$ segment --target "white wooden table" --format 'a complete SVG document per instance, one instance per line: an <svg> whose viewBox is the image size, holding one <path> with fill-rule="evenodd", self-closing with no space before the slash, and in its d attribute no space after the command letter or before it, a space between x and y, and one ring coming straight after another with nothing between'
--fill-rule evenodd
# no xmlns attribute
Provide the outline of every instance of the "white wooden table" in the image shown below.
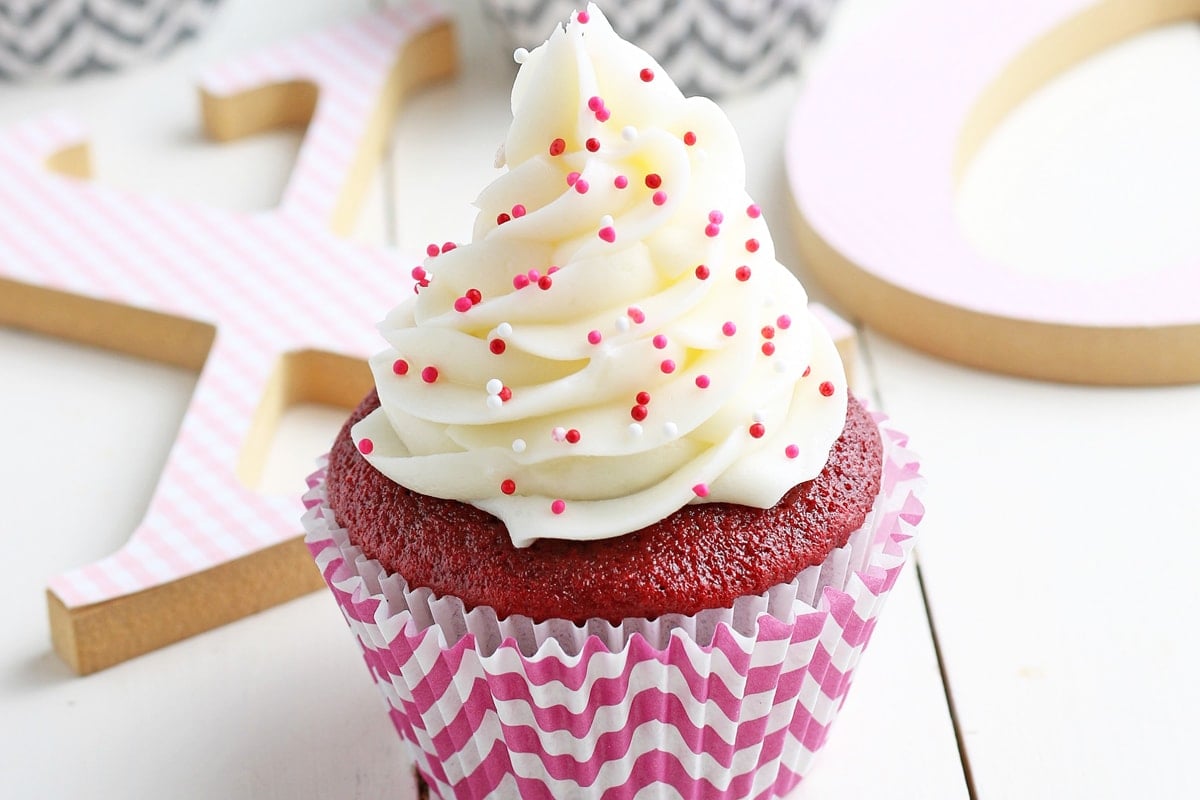
<svg viewBox="0 0 1200 800"><path fill-rule="evenodd" d="M1200 482L1200 386L1119 390L1038 383L970 370L925 356L864 329L858 385L911 434L931 483L916 569L905 571L817 770L795 798L1200 797L1200 775L1190 765L1200 719L1194 580L1200 549L1194 487ZM0 504L8 577L0 586L0 773L5 797L367 798L412 796L401 749L330 597L318 593L85 678L75 678L50 650L43 591L48 576L114 551L140 518L196 376L183 371L0 327ZM1005 122L966 175L959 202L963 221L981 245L1035 270L1145 269L1173 254L1200 252L1200 82L1200 36L1190 27L1159 31L1106 53L1046 88ZM90 128L97 181L237 209L269 208L281 190L299 138L280 132L221 147L201 140L191 78L220 57L365 11L367 0L227 0L202 39L155 66L61 86L0 87L0 125L65 107ZM512 69L471 2L457 5L465 57L461 77L417 96L395 127L392 151L354 236L407 248L467 235L475 193L492 177L492 154L506 126ZM798 83L789 81L725 104L744 139L751 192L768 213L782 259L804 276L791 240L781 142ZM262 489L292 493L336 427L341 411L301 407L286 417ZM855 32L906 0L844 0L823 49L849 46Z"/></svg>

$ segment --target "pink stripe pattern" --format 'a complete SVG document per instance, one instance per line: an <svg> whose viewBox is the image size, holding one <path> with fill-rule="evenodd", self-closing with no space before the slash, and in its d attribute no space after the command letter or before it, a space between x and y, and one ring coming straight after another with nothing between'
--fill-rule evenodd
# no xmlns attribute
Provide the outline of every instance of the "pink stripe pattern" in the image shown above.
<svg viewBox="0 0 1200 800"><path fill-rule="evenodd" d="M317 85L319 99L279 209L247 215L150 199L49 173L42 166L49 157L84 141L83 131L65 116L51 116L0 132L0 203L0 262L8 279L215 324L217 334L143 522L120 551L100 561L52 577L48 586L69 608L94 604L173 581L280 542L296 534L293 497L262 495L243 486L234 472L254 413L272 370L284 354L311 349L366 356L380 346L374 323L411 288L410 269L424 256L399 254L340 239L328 230L346 179L383 97L384 86L409 39L446 19L430 3L414 2L223 65L201 79L203 89L219 98L281 82L309 81Z"/></svg>
<svg viewBox="0 0 1200 800"><path fill-rule="evenodd" d="M801 781L827 737L887 597L910 553L923 509L917 495L924 483L905 436L884 424L886 492L882 493L859 541L866 543L860 567L819 591L811 604L799 598L794 581L786 611L761 612L749 626L722 619L707 638L687 623L670 632L647 620L615 627L597 620L580 629L562 621L533 626L518 618L498 621L488 608L465 612L455 598L432 598L428 590L410 590L399 576L389 575L354 547L327 504L323 467L310 478L304 518L307 544L362 650L369 673L387 701L390 718L433 794L446 800L486 798L677 798L721 800L783 798Z"/></svg>

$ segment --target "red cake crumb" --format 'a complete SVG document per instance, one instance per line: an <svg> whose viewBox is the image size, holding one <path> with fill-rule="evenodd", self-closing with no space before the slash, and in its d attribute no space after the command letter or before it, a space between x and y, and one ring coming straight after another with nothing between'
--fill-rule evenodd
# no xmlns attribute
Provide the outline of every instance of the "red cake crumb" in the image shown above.
<svg viewBox="0 0 1200 800"><path fill-rule="evenodd" d="M739 596L758 594L821 561L860 527L879 491L882 449L877 427L854 397L849 398L846 424L821 475L790 490L774 508L762 509L725 503L689 504L663 520L635 532L608 539L585 541L543 539L524 549L515 548L501 520L462 502L431 497L405 489L378 472L363 458L349 436L350 426L379 406L373 391L350 417L331 450L327 481L329 502L350 540L389 572L401 574L412 587L428 587L439 596L454 595L468 607L492 606L500 618L519 613L539 621L555 617L581 622L594 616L617 622L626 617L654 618L667 613L691 614L707 608L729 607Z"/></svg>

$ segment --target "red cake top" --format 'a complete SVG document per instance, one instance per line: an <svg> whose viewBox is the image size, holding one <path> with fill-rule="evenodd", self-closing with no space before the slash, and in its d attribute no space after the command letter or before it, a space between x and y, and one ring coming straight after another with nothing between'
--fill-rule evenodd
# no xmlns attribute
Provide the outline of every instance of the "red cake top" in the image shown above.
<svg viewBox="0 0 1200 800"><path fill-rule="evenodd" d="M526 548L515 548L502 521L468 504L418 494L389 480L366 462L350 438L350 427L379 405L373 391L352 415L331 450L328 478L329 500L339 524L348 529L351 541L392 573L401 574L412 587L429 587L436 595L456 595L469 608L491 606L501 618L517 613L539 621L555 617L581 622L594 616L616 622L627 617L655 617L669 613L691 614L706 608L729 607L739 596L759 594L776 584L792 580L802 569L820 562L860 527L879 490L882 450L877 426L853 397L848 404L845 428L833 446L825 469L815 478L793 487L776 506L765 509L722 503L688 505L659 522L615 538L586 541L543 539Z"/></svg>

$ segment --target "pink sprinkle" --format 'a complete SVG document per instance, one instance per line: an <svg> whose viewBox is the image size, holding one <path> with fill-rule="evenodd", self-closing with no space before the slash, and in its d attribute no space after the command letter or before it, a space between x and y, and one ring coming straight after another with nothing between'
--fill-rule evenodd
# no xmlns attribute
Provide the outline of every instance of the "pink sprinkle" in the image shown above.
<svg viewBox="0 0 1200 800"><path fill-rule="evenodd" d="M645 320L645 314L638 306L631 306L627 308L627 314L632 321L637 324L642 324Z"/></svg>
<svg viewBox="0 0 1200 800"><path fill-rule="evenodd" d="M774 342L767 341L762 344L761 349L762 353L766 356L772 356L774 353L776 348Z"/></svg>
<svg viewBox="0 0 1200 800"><path fill-rule="evenodd" d="M580 173L575 171L571 171L566 177L566 182L568 186L574 186L580 177Z"/></svg>
<svg viewBox="0 0 1200 800"><path fill-rule="evenodd" d="M722 331L725 336L734 336L737 330L735 323L732 321L726 321L722 327Z"/></svg>
<svg viewBox="0 0 1200 800"><path fill-rule="evenodd" d="M710 378L705 374L701 374L696 377L695 382L696 386L701 389L707 389L711 384Z"/></svg>
<svg viewBox="0 0 1200 800"><path fill-rule="evenodd" d="M423 381L430 384L436 382L439 376L439 372L437 368L433 366L428 366L422 369L421 376Z"/></svg>
<svg viewBox="0 0 1200 800"><path fill-rule="evenodd" d="M628 185L628 178L623 175L618 175L614 180L614 186L619 189L625 189Z"/></svg>
<svg viewBox="0 0 1200 800"><path fill-rule="evenodd" d="M442 254L447 253L452 251L456 249L457 245L453 242L445 242L442 246Z"/></svg>
<svg viewBox="0 0 1200 800"><path fill-rule="evenodd" d="M456 299L454 305L455 310L464 313L468 311L473 305L468 297L463 296Z"/></svg>
<svg viewBox="0 0 1200 800"><path fill-rule="evenodd" d="M589 138L585 141L585 148L590 152L597 152L600 148L600 143L598 139L593 137Z"/></svg>
<svg viewBox="0 0 1200 800"><path fill-rule="evenodd" d="M566 503L561 499L556 499L551 504L551 511L556 515L560 515L566 511Z"/></svg>
<svg viewBox="0 0 1200 800"><path fill-rule="evenodd" d="M670 359L665 359L660 364L660 370L665 374L670 374L674 372L676 368L676 364L674 360Z"/></svg>
<svg viewBox="0 0 1200 800"><path fill-rule="evenodd" d="M615 242L616 236L616 232L614 228L610 226L606 226L599 230L598 234L601 239L609 243Z"/></svg>
<svg viewBox="0 0 1200 800"><path fill-rule="evenodd" d="M593 329L587 335L588 342L593 345L598 345L602 340L602 335L600 331Z"/></svg>
<svg viewBox="0 0 1200 800"><path fill-rule="evenodd" d="M589 23L590 17L587 11L579 11L577 14L577 19L579 23L584 24ZM560 511L555 513L561 513Z"/></svg>
<svg viewBox="0 0 1200 800"><path fill-rule="evenodd" d="M647 68L643 68L639 74L640 79L644 82L650 82L654 80L655 75L652 69Z"/></svg>
<svg viewBox="0 0 1200 800"><path fill-rule="evenodd" d="M708 496L709 489L706 483L699 483L692 487L692 489L695 495L702 498Z"/></svg>
<svg viewBox="0 0 1200 800"><path fill-rule="evenodd" d="M713 238L720 234L720 228L717 224L711 223L706 226L705 231L706 236Z"/></svg>
<svg viewBox="0 0 1200 800"><path fill-rule="evenodd" d="M668 341L666 335L659 334L654 336L652 340L653 346L657 349L662 349L666 348Z"/></svg>
<svg viewBox="0 0 1200 800"><path fill-rule="evenodd" d="M765 433L765 426L761 423L755 423L750 426L749 431L750 435L754 438L761 438Z"/></svg>
<svg viewBox="0 0 1200 800"><path fill-rule="evenodd" d="M749 217L757 219L761 216L761 211L760 207L756 204L752 204L747 207L746 212Z"/></svg>
<svg viewBox="0 0 1200 800"><path fill-rule="evenodd" d="M424 280L428 274L424 268L420 266L415 266L411 272L411 277L418 282Z"/></svg>
<svg viewBox="0 0 1200 800"><path fill-rule="evenodd" d="M654 193L652 197L652 201L655 205L660 206L664 205L668 199L666 193L660 190Z"/></svg>
<svg viewBox="0 0 1200 800"><path fill-rule="evenodd" d="M722 223L724 219L722 211L717 210L712 210L709 215L708 218L711 223L718 225Z"/></svg>
<svg viewBox="0 0 1200 800"><path fill-rule="evenodd" d="M513 218L518 218L522 217L526 214L527 210L525 206L521 204L518 204L513 206L511 210L511 214Z"/></svg>
<svg viewBox="0 0 1200 800"><path fill-rule="evenodd" d="M541 276L537 282L540 289L544 291L549 289L552 285L552 280L551 276L547 274L548 275Z"/></svg>
<svg viewBox="0 0 1200 800"><path fill-rule="evenodd" d="M792 459L797 458L800 452L799 447L795 444L789 444L785 449L785 454L787 458Z"/></svg>
<svg viewBox="0 0 1200 800"><path fill-rule="evenodd" d="M762 338L770 339L774 338L775 334L775 329L771 326L768 325L763 327L761 331Z"/></svg>
<svg viewBox="0 0 1200 800"><path fill-rule="evenodd" d="M589 182L581 178L575 182L574 187L579 194L586 194L590 187Z"/></svg>
<svg viewBox="0 0 1200 800"><path fill-rule="evenodd" d="M550 266L547 270L547 275L552 275L560 270L560 266Z"/></svg>
<svg viewBox="0 0 1200 800"><path fill-rule="evenodd" d="M753 253L758 251L760 246L759 241L754 238L750 238L745 243L745 247L747 251Z"/></svg>
<svg viewBox="0 0 1200 800"><path fill-rule="evenodd" d="M811 371L811 366L806 366L806 367L803 373L802 372L802 377L807 377L810 375Z"/></svg>
<svg viewBox="0 0 1200 800"><path fill-rule="evenodd" d="M436 243L431 243L426 247L426 252L429 257L435 257L440 254L440 249Z"/></svg>
<svg viewBox="0 0 1200 800"><path fill-rule="evenodd" d="M737 280L743 282L748 281L751 276L751 270L749 266L741 265L735 271L735 276Z"/></svg>
<svg viewBox="0 0 1200 800"><path fill-rule="evenodd" d="M820 383L819 388L820 394L825 397L829 397L833 395L835 391L834 385L828 381Z"/></svg>
<svg viewBox="0 0 1200 800"><path fill-rule="evenodd" d="M596 112L604 108L604 102L600 96L592 96L588 101L588 107L591 112Z"/></svg>
<svg viewBox="0 0 1200 800"><path fill-rule="evenodd" d="M528 278L531 283L535 283L540 279L540 275L539 271L535 269L531 269L526 273Z"/></svg>
<svg viewBox="0 0 1200 800"><path fill-rule="evenodd" d="M776 321L778 327L785 330L791 327L792 322L791 317L785 314L778 317Z"/></svg>
<svg viewBox="0 0 1200 800"><path fill-rule="evenodd" d="M611 117L611 113L609 109L605 108L601 108L595 115L597 120L600 122L607 122Z"/></svg>
<svg viewBox="0 0 1200 800"><path fill-rule="evenodd" d="M710 269L705 265L701 264L696 267L695 272L696 277L701 280L707 280L710 276Z"/></svg>
<svg viewBox="0 0 1200 800"><path fill-rule="evenodd" d="M392 367L394 374L401 376L406 375L409 370L409 365L407 361L401 358L394 361Z"/></svg>
<svg viewBox="0 0 1200 800"><path fill-rule="evenodd" d="M528 276L522 273L519 273L513 277L513 285L515 289L519 290L527 287L530 283Z"/></svg>
<svg viewBox="0 0 1200 800"><path fill-rule="evenodd" d="M370 454L374 448L373 441L368 438L364 438L359 441L358 448L362 454Z"/></svg>
<svg viewBox="0 0 1200 800"><path fill-rule="evenodd" d="M686 146L691 146L695 145L697 141L697 137L695 133L691 131L684 133L683 140Z"/></svg>

